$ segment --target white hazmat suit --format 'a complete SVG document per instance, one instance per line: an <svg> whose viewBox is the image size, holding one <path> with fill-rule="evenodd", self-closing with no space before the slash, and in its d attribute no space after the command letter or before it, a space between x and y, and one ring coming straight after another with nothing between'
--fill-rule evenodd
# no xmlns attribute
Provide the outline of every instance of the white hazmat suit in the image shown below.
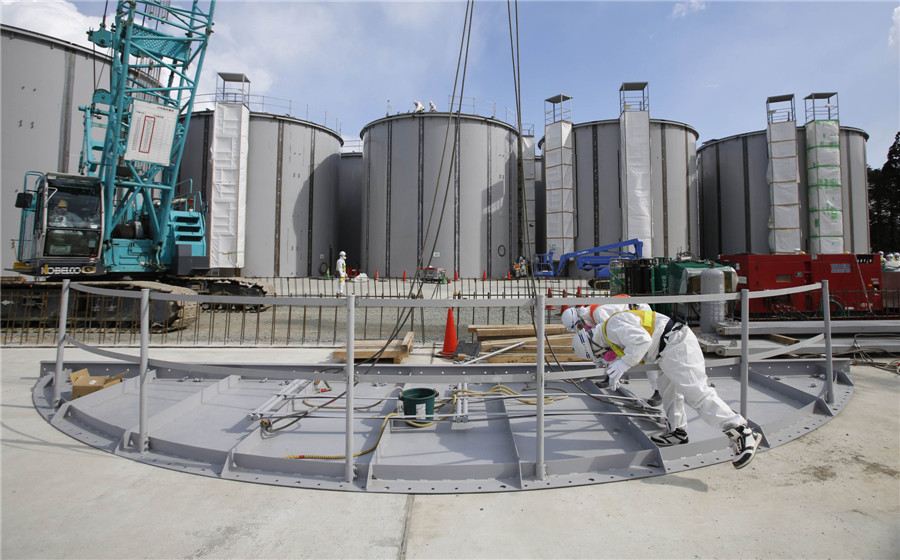
<svg viewBox="0 0 900 560"><path fill-rule="evenodd" d="M339 277L339 289L338 294L344 294L344 286L347 278L346 263L346 253L343 251L341 251L338 258L336 265L337 273Z"/></svg>
<svg viewBox="0 0 900 560"><path fill-rule="evenodd" d="M576 318L587 328L591 329L597 325L601 325L615 313L632 309L651 311L650 305L642 303L636 304L610 304L583 306L579 306L572 308L574 315L567 315L569 311L564 312L562 319L566 329L572 332L578 328L572 319ZM658 372L654 370L646 371L648 380L654 392L655 398L659 390L658 377ZM651 405L657 406L658 402L651 396Z"/></svg>
<svg viewBox="0 0 900 560"><path fill-rule="evenodd" d="M592 341L602 349L610 348L619 356L607 368L611 389L615 390L618 381L627 370L641 362L658 364L661 373L658 379L659 387L670 430L651 439L655 444L663 446L687 443L685 403L694 408L705 422L724 431L732 441L735 454L733 465L740 469L751 461L763 437L753 432L744 418L729 407L708 384L703 354L696 337L690 328L662 314L650 311L630 310L612 313L605 322L590 330Z"/></svg>

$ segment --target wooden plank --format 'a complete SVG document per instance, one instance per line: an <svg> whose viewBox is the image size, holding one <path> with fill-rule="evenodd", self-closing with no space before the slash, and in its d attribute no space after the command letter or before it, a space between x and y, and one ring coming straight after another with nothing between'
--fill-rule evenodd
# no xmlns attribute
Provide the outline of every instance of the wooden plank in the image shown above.
<svg viewBox="0 0 900 560"><path fill-rule="evenodd" d="M564 351L565 352L572 352L572 347L569 341L562 343L554 343L549 345L545 344L544 346L545 352L549 352L551 348L556 352ZM537 349L537 342L529 342L515 348L517 352L526 352L535 353ZM499 345L492 345L485 343L482 347L482 352L487 353L511 346L507 344Z"/></svg>
<svg viewBox="0 0 900 560"><path fill-rule="evenodd" d="M391 359L396 363L402 363L402 360L408 357L414 346L414 335L411 331L406 333L403 340L393 340L387 347L384 352L380 354L379 359ZM375 341L369 340L362 340L354 342L354 360L368 359L375 356L387 342L386 340ZM346 346L340 349L336 349L333 354L333 358L346 362L347 354Z"/></svg>
<svg viewBox="0 0 900 560"><path fill-rule="evenodd" d="M536 363L536 355L532 353L515 353L512 352L500 354L486 359L490 363ZM556 359L560 362L585 362L586 360L573 354L566 354L557 352ZM546 357L552 364L554 360L553 356L548 354Z"/></svg>
<svg viewBox="0 0 900 560"><path fill-rule="evenodd" d="M794 338L783 335L772 333L765 335L765 337L771 340L782 344L789 345L795 344L799 342L799 339Z"/></svg>
<svg viewBox="0 0 900 560"><path fill-rule="evenodd" d="M407 353L411 352L413 348L414 344L414 332L410 331L406 333L406 334L401 344L406 348Z"/></svg>
<svg viewBox="0 0 900 560"><path fill-rule="evenodd" d="M483 340L489 338L535 337L535 330L533 325L468 325L468 332L476 334L478 340ZM564 334L567 332L562 324L550 324L545 326L545 333L549 335Z"/></svg>
<svg viewBox="0 0 900 560"><path fill-rule="evenodd" d="M525 342L525 347L536 348L537 344L536 337L522 337L520 338L513 338L493 339L482 342L482 351L487 352L495 350L521 342ZM551 335L547 337L551 345L555 347L560 346L571 346L572 335L567 333L563 335Z"/></svg>

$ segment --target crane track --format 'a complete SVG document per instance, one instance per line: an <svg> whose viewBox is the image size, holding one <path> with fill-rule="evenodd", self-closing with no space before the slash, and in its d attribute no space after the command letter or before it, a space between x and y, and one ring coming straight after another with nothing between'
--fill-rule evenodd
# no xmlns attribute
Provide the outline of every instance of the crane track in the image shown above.
<svg viewBox="0 0 900 560"><path fill-rule="evenodd" d="M0 301L0 324L4 329L35 325L53 328L58 326L62 281L33 281L3 280ZM240 278L189 277L166 279L172 282L111 280L78 282L83 285L115 290L137 291L146 288L152 291L180 295L203 295L262 296L273 293L272 287ZM69 296L68 316L70 325L86 328L140 330L139 299L126 297L103 296L72 290ZM172 301L150 300L150 323L152 332L168 332L186 329L195 323L201 310L211 306L193 301ZM244 305L214 304L215 309L229 311L246 310ZM266 306L245 306L248 311L262 311Z"/></svg>

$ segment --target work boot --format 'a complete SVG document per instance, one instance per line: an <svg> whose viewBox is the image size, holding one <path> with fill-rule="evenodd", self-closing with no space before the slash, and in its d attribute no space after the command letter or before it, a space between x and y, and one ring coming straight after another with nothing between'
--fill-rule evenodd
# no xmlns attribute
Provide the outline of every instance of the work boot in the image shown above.
<svg viewBox="0 0 900 560"><path fill-rule="evenodd" d="M664 447L676 445L685 444L689 442L688 435L686 431L682 428L676 428L676 429L668 431L655 435L650 438L653 443L659 447Z"/></svg>
<svg viewBox="0 0 900 560"><path fill-rule="evenodd" d="M654 392L650 399L647 400L647 404L652 407L657 408L662 403L662 399L659 391L654 391Z"/></svg>
<svg viewBox="0 0 900 560"><path fill-rule="evenodd" d="M762 439L762 434L754 433L750 427L746 425L739 426L730 428L724 432L731 441L731 445L734 451L733 464L734 468L740 469L749 464L753 458Z"/></svg>

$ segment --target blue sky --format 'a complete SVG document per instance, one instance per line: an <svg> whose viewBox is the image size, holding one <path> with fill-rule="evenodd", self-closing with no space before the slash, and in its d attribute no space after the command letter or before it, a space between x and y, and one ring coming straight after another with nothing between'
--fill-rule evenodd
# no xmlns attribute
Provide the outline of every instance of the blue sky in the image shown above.
<svg viewBox="0 0 900 560"><path fill-rule="evenodd" d="M567 2L523 1L519 3L523 122L536 124L538 137L544 124L544 99L561 92L573 97L573 122L618 118L618 87L625 81L649 81L651 117L682 122L695 128L703 141L766 128L765 97L792 93L796 96L798 122L804 122L804 96L816 92L838 92L841 124L868 131L867 155L870 166L880 167L900 125L900 11L898 2L735 2L720 0L680 2ZM356 138L364 125L385 115L390 101L391 113L412 111L414 100L431 101L445 111L452 90L465 12L465 2L247 2L220 0L217 5L214 29L200 90L213 91L216 71L243 72L252 80L251 94L287 99L325 111L332 127L337 116L344 138ZM500 117L515 106L506 1L476 2L464 96L496 103ZM97 26L105 2L3 1L2 21L81 43L87 26Z"/></svg>

